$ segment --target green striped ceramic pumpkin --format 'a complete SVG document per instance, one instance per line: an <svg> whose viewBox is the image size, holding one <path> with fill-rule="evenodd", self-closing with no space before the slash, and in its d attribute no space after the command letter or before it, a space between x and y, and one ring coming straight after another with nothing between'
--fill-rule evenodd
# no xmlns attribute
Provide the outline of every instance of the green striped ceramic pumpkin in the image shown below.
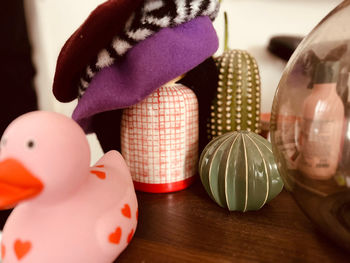
<svg viewBox="0 0 350 263"><path fill-rule="evenodd" d="M259 209L279 194L284 186L281 178L280 178L271 148L271 144L264 138L252 132L244 131L227 133L212 140L203 151L200 158L199 167L199 171L202 183L207 192L214 201L222 207L227 208L231 211L246 211Z"/></svg>
<svg viewBox="0 0 350 263"><path fill-rule="evenodd" d="M216 96L213 100L211 107L211 117L208 123L207 133L210 140L227 132L245 130L252 131L258 133L260 132L260 102L261 98L260 85L260 78L259 69L255 58L246 51L242 50L229 50L227 42L228 36L226 25L225 42L225 50L221 57L216 58L216 62L219 74ZM227 26L227 17L225 13L225 23Z"/></svg>

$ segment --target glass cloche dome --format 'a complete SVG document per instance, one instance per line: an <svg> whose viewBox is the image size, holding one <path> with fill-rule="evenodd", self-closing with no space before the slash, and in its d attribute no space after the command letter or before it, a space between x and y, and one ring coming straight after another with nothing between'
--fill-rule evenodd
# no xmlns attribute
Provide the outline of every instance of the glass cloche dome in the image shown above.
<svg viewBox="0 0 350 263"><path fill-rule="evenodd" d="M273 103L271 123L271 137L275 158L286 187L292 194L296 201L305 213L319 228L340 245L350 251L350 91L350 1L344 1L323 20L302 42L289 61L279 84Z"/></svg>

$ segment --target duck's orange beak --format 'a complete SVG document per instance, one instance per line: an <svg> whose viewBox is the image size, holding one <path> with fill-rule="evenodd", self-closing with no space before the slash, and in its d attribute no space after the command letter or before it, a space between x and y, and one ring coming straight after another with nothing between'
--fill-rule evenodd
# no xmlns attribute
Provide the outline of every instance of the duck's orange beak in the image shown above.
<svg viewBox="0 0 350 263"><path fill-rule="evenodd" d="M38 179L29 171L18 161L14 159L6 159L0 163L0 209L8 209L14 207L19 201L30 198L40 193L43 188L42 182Z"/></svg>

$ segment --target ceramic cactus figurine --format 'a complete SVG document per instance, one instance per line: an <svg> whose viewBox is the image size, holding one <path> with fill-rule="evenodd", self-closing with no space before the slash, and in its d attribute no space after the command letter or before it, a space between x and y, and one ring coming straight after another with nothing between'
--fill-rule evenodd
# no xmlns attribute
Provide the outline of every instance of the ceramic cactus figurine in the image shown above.
<svg viewBox="0 0 350 263"><path fill-rule="evenodd" d="M258 133L260 132L260 100L261 96L260 89L260 78L258 66L255 59L247 52L243 50L228 50L228 43L227 16L225 12L225 50L222 56L218 57L216 61L219 72L219 78L216 96L213 101L211 107L211 117L208 123L208 138L214 138L227 132L232 131L246 130Z"/></svg>
<svg viewBox="0 0 350 263"><path fill-rule="evenodd" d="M271 148L271 144L264 138L252 132L244 131L226 133L212 140L202 152L199 163L199 171L202 182L207 192L214 201L222 207L229 209L231 211L243 211L258 210L280 193L283 187L282 179L280 178Z"/></svg>
<svg viewBox="0 0 350 263"><path fill-rule="evenodd" d="M82 129L71 119L60 114L49 112L31 112L20 117L11 123L5 131L1 141L0 172L0 209L6 209L16 206L5 224L1 246L3 263L24 262L28 263L47 262L99 262L108 263L113 262L131 241L136 230L138 208L136 196L129 170L122 156L117 151L111 151L105 154L94 166L90 168L90 152L88 142Z"/></svg>
<svg viewBox="0 0 350 263"><path fill-rule="evenodd" d="M122 120L121 139L122 153L130 169L134 181L135 189L143 191L156 193L165 192L171 192L184 189L192 183L197 172L198 150L198 104L196 96L192 90L180 84L173 82L164 85L140 103L128 108L123 111Z"/></svg>

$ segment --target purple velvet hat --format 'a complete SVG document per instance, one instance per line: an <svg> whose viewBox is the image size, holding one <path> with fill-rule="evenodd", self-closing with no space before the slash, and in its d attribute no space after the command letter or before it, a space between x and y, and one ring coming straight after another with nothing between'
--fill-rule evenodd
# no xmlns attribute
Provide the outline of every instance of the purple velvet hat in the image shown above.
<svg viewBox="0 0 350 263"><path fill-rule="evenodd" d="M173 28L168 27L162 29L157 33L136 45L126 54L124 58L113 64L100 70L92 79L87 89L81 97L73 114L73 118L80 124L87 133L93 132L91 125L91 120L93 116L101 112L125 108L135 104L141 101L162 85L178 76L183 74L191 70L213 54L218 49L218 39L210 18L206 16L201 16Z"/></svg>
<svg viewBox="0 0 350 263"><path fill-rule="evenodd" d="M73 117L84 129L86 133L95 132L104 150L111 148L120 150L120 122L123 109L141 101L161 86L176 77L188 72L189 76L204 64L210 65L211 71L206 73L201 79L208 79L205 87L189 87L196 93L200 108L200 125L204 131L207 117L207 95L216 88L217 77L215 64L211 56L218 49L218 40L211 22L216 18L219 8L219 0L109 0L96 8L84 23L69 39L62 49L58 59L54 81L53 90L54 94L59 101L66 102L79 98L78 104L73 113Z"/></svg>
<svg viewBox="0 0 350 263"><path fill-rule="evenodd" d="M127 52L140 42L160 31L162 28L173 27L180 25L200 16L206 16L214 21L219 9L219 0L112 0L108 0L96 8L79 28L74 33L67 41L60 52L57 62L53 86L53 92L56 98L62 102L68 102L83 94L98 71L115 63L122 59Z"/></svg>

